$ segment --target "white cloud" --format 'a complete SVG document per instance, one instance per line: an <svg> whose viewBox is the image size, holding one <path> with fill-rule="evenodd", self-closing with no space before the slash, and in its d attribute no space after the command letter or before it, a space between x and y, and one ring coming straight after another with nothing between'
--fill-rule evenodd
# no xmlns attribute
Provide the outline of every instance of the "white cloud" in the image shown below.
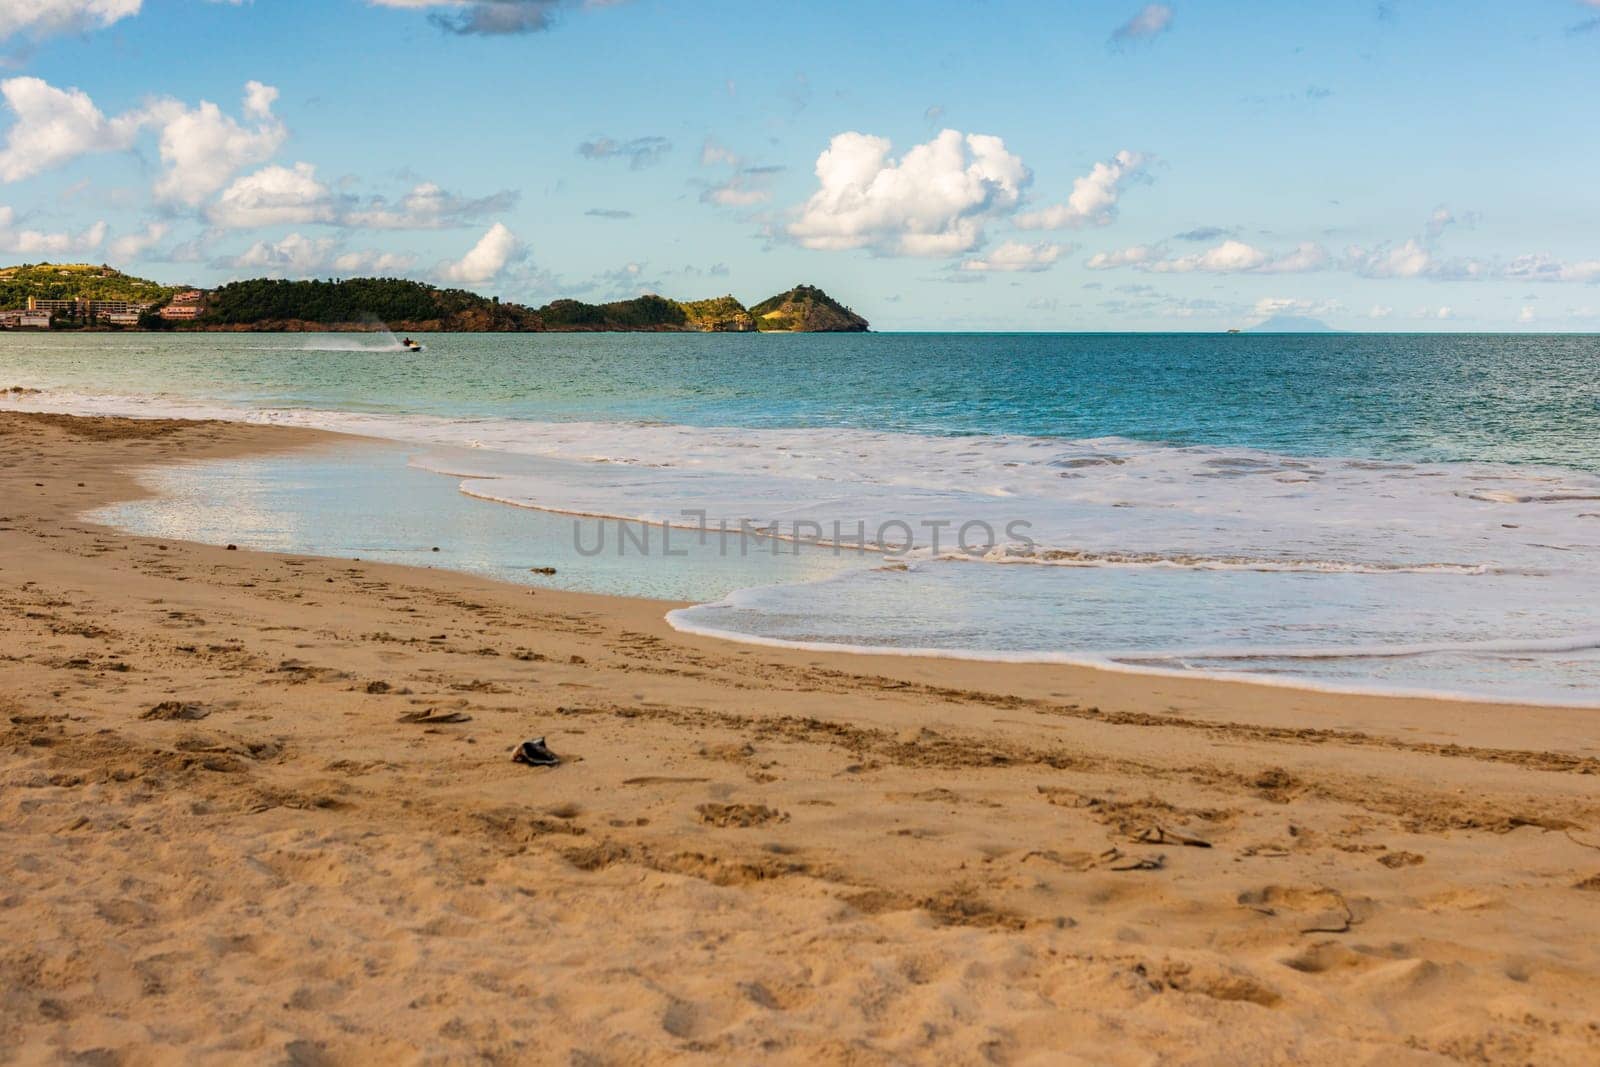
<svg viewBox="0 0 1600 1067"><path fill-rule="evenodd" d="M1328 253L1321 245L1311 242L1304 242L1297 246L1295 250L1271 260L1259 269L1268 273L1301 273L1320 270L1329 263L1330 257Z"/></svg>
<svg viewBox="0 0 1600 1067"><path fill-rule="evenodd" d="M502 223L495 223L460 260L440 264L436 272L445 280L461 283L479 283L489 281L498 275L509 262L523 257L526 253L525 245Z"/></svg>
<svg viewBox="0 0 1600 1067"><path fill-rule="evenodd" d="M57 88L35 77L18 77L0 82L0 94L15 117L0 151L0 181L16 181L65 164L85 154L130 149L144 127L158 128L159 151L166 168L153 189L158 199L195 207L223 186L239 169L268 160L287 138L287 130L271 111L278 90L253 80L245 86L243 112L249 126L223 114L216 105L203 101L193 110L170 97L108 119L82 90Z"/></svg>
<svg viewBox="0 0 1600 1067"><path fill-rule="evenodd" d="M109 26L122 19L139 14L142 0L5 0L0 5L0 40L25 32L37 37L52 33L80 33Z"/></svg>
<svg viewBox="0 0 1600 1067"><path fill-rule="evenodd" d="M708 202L727 207L740 207L751 206L769 201L772 195L771 191L744 174L737 174L726 181L708 188L701 198Z"/></svg>
<svg viewBox="0 0 1600 1067"><path fill-rule="evenodd" d="M328 188L316 179L314 165L301 162L289 168L273 164L237 179L227 187L206 212L213 224L223 228L244 229L280 225L333 221L334 213Z"/></svg>
<svg viewBox="0 0 1600 1067"><path fill-rule="evenodd" d="M152 222L143 231L124 235L111 242L108 249L109 255L114 262L121 263L136 259L164 239L171 229L166 223Z"/></svg>
<svg viewBox="0 0 1600 1067"><path fill-rule="evenodd" d="M749 207L769 201L772 196L771 181L784 168L778 167L743 167L723 182L709 186L702 195L702 201L728 207Z"/></svg>
<svg viewBox="0 0 1600 1067"><path fill-rule="evenodd" d="M307 238L298 233L293 233L276 242L258 241L243 253L230 261L232 266L261 269L270 274L302 275L321 269L328 264L336 244L332 238Z"/></svg>
<svg viewBox="0 0 1600 1067"><path fill-rule="evenodd" d="M1264 318L1288 314L1303 316L1317 316L1331 314L1342 310L1342 306L1337 300L1314 300L1301 298L1269 297L1258 300L1254 307L1254 316Z"/></svg>
<svg viewBox="0 0 1600 1067"><path fill-rule="evenodd" d="M366 207L345 213L340 221L348 226L377 229L437 229L465 225L484 215L507 210L514 206L518 198L516 192L506 191L479 198L469 198L450 193L433 183L423 183L416 186L394 206L379 197Z"/></svg>
<svg viewBox="0 0 1600 1067"><path fill-rule="evenodd" d="M1127 267L1158 273L1253 273L1274 274L1303 273L1323 269L1331 260L1325 249L1313 242L1302 243L1290 252L1278 255L1235 239L1228 239L1209 249L1183 256L1169 258L1163 249L1140 245L1118 251L1096 254L1085 265L1098 270Z"/></svg>
<svg viewBox="0 0 1600 1067"><path fill-rule="evenodd" d="M702 147L700 163L703 168L729 167L733 170L723 182L708 185L701 195L701 201L727 207L748 207L767 202L772 198L771 181L785 169L780 166L746 165L744 158L708 136Z"/></svg>
<svg viewBox="0 0 1600 1067"><path fill-rule="evenodd" d="M856 132L838 133L818 158L815 169L820 185L787 229L803 247L824 250L868 249L881 255L944 256L970 251L981 242L986 220L1014 210L1032 176L1020 158L1008 152L1001 138L946 129L927 143L916 145L897 160L890 157L891 143L885 139Z"/></svg>
<svg viewBox="0 0 1600 1067"><path fill-rule="evenodd" d="M341 273L367 275L391 275L405 272L415 265L415 256L398 253L365 250L344 253L334 257L333 266Z"/></svg>
<svg viewBox="0 0 1600 1067"><path fill-rule="evenodd" d="M1112 43L1123 43L1156 37L1170 28L1174 15L1172 6L1162 3L1150 3L1145 6L1126 22L1113 31L1111 37Z"/></svg>
<svg viewBox="0 0 1600 1067"><path fill-rule="evenodd" d="M1530 305L1523 305L1520 310L1517 321L1524 324L1535 322L1535 313L1534 308Z"/></svg>
<svg viewBox="0 0 1600 1067"><path fill-rule="evenodd" d="M1150 265L1148 269L1160 272L1178 272L1234 273L1258 269L1270 262L1270 255L1261 249L1233 239L1229 239L1214 247L1201 252L1173 259L1158 261Z"/></svg>
<svg viewBox="0 0 1600 1067"><path fill-rule="evenodd" d="M250 125L245 125L226 115L214 104L204 100L193 110L173 100L153 109L160 127L159 148L166 170L153 188L158 199L195 207L229 182L233 175L247 166L267 162L287 138L287 130L270 110L279 92L273 87L254 81L247 83L244 99L244 114Z"/></svg>
<svg viewBox="0 0 1600 1067"><path fill-rule="evenodd" d="M1145 265L1158 260L1161 254L1159 250L1150 246L1136 245L1125 249L1096 253L1085 263L1086 267L1093 270L1103 270Z"/></svg>
<svg viewBox="0 0 1600 1067"><path fill-rule="evenodd" d="M1381 319L1390 317L1395 309L1391 306L1376 304L1368 311L1368 317L1374 319Z"/></svg>
<svg viewBox="0 0 1600 1067"><path fill-rule="evenodd" d="M1409 239L1398 246L1382 245L1369 250L1358 246L1353 246L1347 250L1346 260L1350 269L1362 276L1372 278L1414 278L1428 273L1433 264L1433 255L1416 239Z"/></svg>
<svg viewBox="0 0 1600 1067"><path fill-rule="evenodd" d="M1048 269L1064 254L1070 250L1070 246L1045 242L1030 244L1008 240L1000 245L992 252L984 256L965 260L961 265L961 270L977 272L1036 272Z"/></svg>
<svg viewBox="0 0 1600 1067"><path fill-rule="evenodd" d="M11 183L63 164L84 154L121 150L131 147L146 116L139 112L108 119L80 89L59 89L36 77L17 77L0 82L0 94L15 117L0 151L0 179Z"/></svg>
<svg viewBox="0 0 1600 1067"><path fill-rule="evenodd" d="M17 229L14 224L16 215L11 207L0 207L0 252L11 253L27 256L56 256L88 253L96 249L104 242L108 229L105 221L98 221L76 234L61 232L50 233L32 229Z"/></svg>
<svg viewBox="0 0 1600 1067"><path fill-rule="evenodd" d="M389 275L405 272L415 264L414 256L375 250L342 251L334 238L310 238L295 232L277 241L258 241L241 254L226 261L229 266L255 270L273 276L302 277L327 271L335 271L342 274Z"/></svg>
<svg viewBox="0 0 1600 1067"><path fill-rule="evenodd" d="M1088 175L1076 179L1066 203L1019 215L1016 225L1025 229L1057 229L1107 225L1114 219L1119 198L1126 185L1143 174L1149 162L1148 155L1123 149L1110 160L1096 163Z"/></svg>
<svg viewBox="0 0 1600 1067"><path fill-rule="evenodd" d="M1583 260L1571 262L1558 259L1546 253L1538 253L1516 257L1503 270L1504 277L1524 281L1567 282L1587 283L1600 282L1600 259Z"/></svg>

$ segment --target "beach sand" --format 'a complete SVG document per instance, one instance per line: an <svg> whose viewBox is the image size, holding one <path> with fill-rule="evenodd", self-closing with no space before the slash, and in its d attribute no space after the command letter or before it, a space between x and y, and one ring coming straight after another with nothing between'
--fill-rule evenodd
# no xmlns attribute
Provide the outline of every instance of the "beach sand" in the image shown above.
<svg viewBox="0 0 1600 1067"><path fill-rule="evenodd" d="M1600 712L1361 697L1067 668L792 652L679 636L663 623L663 604L526 589L442 571L238 551L124 535L77 519L90 506L138 495L135 468L174 459L331 445L332 436L269 427L0 414L0 1061L23 1063L1229 1063L1600 1063ZM511 763L515 743L541 734L567 762L553 771Z"/></svg>

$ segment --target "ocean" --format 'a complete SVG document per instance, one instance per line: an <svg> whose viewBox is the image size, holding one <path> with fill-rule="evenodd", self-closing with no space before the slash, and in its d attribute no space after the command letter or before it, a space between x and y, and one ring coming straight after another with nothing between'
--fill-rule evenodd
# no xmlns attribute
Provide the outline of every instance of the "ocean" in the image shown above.
<svg viewBox="0 0 1600 1067"><path fill-rule="evenodd" d="M676 601L667 618L682 630L809 647L1082 663L1123 670L1209 674L1296 686L1600 705L1600 336L1001 334L734 335L431 335L422 354L402 353L376 335L0 334L0 384L41 390L0 401L11 407L91 413L210 416L347 430L390 442L333 453L182 466L149 475L161 495L96 516L139 532L454 567L513 580Z"/></svg>

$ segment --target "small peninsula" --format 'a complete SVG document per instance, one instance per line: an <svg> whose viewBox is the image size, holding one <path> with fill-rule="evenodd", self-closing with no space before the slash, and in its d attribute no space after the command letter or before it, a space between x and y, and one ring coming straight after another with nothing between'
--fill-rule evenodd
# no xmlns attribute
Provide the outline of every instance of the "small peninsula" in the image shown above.
<svg viewBox="0 0 1600 1067"><path fill-rule="evenodd" d="M131 276L104 265L44 263L0 268L0 326L12 328L296 332L389 330L415 332L867 332L868 321L814 286L801 285L748 307L732 295L683 302L654 294L599 304L560 298L537 308L467 291L398 278L354 278L334 280L250 279L230 282L214 289L166 285Z"/></svg>

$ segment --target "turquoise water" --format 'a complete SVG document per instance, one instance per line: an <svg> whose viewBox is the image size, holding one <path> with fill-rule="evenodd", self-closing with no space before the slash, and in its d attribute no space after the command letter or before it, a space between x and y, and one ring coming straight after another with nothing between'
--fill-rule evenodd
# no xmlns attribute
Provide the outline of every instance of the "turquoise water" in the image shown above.
<svg viewBox="0 0 1600 1067"><path fill-rule="evenodd" d="M222 538L231 513L253 515L255 544L342 555L405 553L438 529L462 547L440 563L517 580L534 545L563 554L562 585L699 602L670 616L681 629L802 645L1097 663L1127 669L1214 673L1296 684L1600 704L1600 344L1594 336L1326 335L445 335L414 356L373 335L8 335L0 335L0 383L41 389L7 403L54 410L199 415L320 426L398 441L411 468L359 461L272 460L253 468L202 466L162 475L163 500L119 512L117 521L168 535ZM685 562L649 552L603 559L581 552L564 512L648 524L761 530L798 556L703 548Z"/></svg>
<svg viewBox="0 0 1600 1067"><path fill-rule="evenodd" d="M260 406L547 421L655 420L686 425L789 428L834 427L920 434L1011 434L1248 447L1300 455L1367 456L1405 460L1551 463L1600 472L1600 336L1065 334L663 335L438 335L419 356L386 349L370 335L7 335L0 336L0 386L22 384L84 391L162 393Z"/></svg>

